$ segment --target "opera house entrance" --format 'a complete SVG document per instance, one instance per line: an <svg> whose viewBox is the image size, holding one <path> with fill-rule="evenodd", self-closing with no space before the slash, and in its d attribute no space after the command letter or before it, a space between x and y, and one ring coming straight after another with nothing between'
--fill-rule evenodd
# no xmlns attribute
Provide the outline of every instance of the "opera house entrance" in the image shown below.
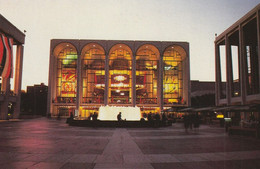
<svg viewBox="0 0 260 169"><path fill-rule="evenodd" d="M56 116L69 117L71 113L80 118L85 119L97 112L99 119L113 119L117 117L111 114L121 110L123 115L127 120L132 118L138 120L146 114L150 113L159 113L164 110L175 106L184 107L190 105L189 90L189 83L190 79L189 66L189 44L185 42L136 41L88 40L73 40L55 39L51 41L49 79L48 112L51 116Z"/></svg>

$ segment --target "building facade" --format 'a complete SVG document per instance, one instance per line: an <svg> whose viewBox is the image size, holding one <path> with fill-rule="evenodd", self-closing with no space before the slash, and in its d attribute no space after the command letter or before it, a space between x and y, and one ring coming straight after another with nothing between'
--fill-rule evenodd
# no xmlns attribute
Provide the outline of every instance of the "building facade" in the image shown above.
<svg viewBox="0 0 260 169"><path fill-rule="evenodd" d="M23 45L25 41L25 34L20 31L16 27L0 14L0 70L1 82L0 105L0 120L5 120L9 118L8 115L12 115L12 118L19 118L20 112L20 106L21 86L22 78L23 56ZM12 92L10 89L10 78L14 78L14 89ZM17 57L16 58L16 62L13 66L13 57ZM13 49L13 46L16 46L16 53ZM13 52L17 54L14 56Z"/></svg>
<svg viewBox="0 0 260 169"><path fill-rule="evenodd" d="M259 119L259 114L257 109L260 103L260 77L259 79L260 69L259 70L260 61L259 57L260 51L260 4L253 9L235 23L222 33L216 37L215 41L216 77L216 106L233 106L237 105L244 106L248 106L243 108L244 111L251 112L247 113L242 112L241 119L248 119L248 116L255 116Z"/></svg>
<svg viewBox="0 0 260 169"><path fill-rule="evenodd" d="M76 110L79 117L87 117L94 112L98 113L101 106L140 107L141 113L158 113L173 106L186 106L190 105L190 93L189 46L188 42L170 42L148 41L128 41L106 40L71 40L56 39L51 40L48 94L48 103L47 114L54 116L60 115L66 117Z"/></svg>
<svg viewBox="0 0 260 169"><path fill-rule="evenodd" d="M27 86L26 100L27 108L27 113L31 115L36 115L45 116L47 111L47 100L48 90L48 86L47 86L43 83L39 84L35 84L34 86Z"/></svg>

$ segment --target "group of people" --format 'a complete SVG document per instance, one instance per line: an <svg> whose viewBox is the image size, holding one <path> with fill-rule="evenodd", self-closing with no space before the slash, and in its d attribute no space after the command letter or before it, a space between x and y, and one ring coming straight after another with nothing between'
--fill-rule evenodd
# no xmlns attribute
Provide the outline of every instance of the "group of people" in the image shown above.
<svg viewBox="0 0 260 169"><path fill-rule="evenodd" d="M95 111L93 114L91 113L88 118L88 120L91 120L96 121L98 116L98 115Z"/></svg>
<svg viewBox="0 0 260 169"><path fill-rule="evenodd" d="M192 131L193 127L196 131L197 127L198 129L200 124L200 119L198 114L187 114L183 116L185 130L186 130L187 132L189 127Z"/></svg>

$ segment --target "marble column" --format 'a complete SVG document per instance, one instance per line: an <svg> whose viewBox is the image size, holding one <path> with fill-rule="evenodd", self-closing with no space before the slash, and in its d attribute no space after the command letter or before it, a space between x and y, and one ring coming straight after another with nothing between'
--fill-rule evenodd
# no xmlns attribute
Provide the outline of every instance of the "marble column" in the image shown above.
<svg viewBox="0 0 260 169"><path fill-rule="evenodd" d="M131 97L132 101L132 106L136 106L136 57L137 56L133 55L132 60L132 97L131 95L132 99Z"/></svg>
<svg viewBox="0 0 260 169"><path fill-rule="evenodd" d="M15 71L14 74L15 74L14 81L14 92L16 96L17 97L16 102L14 105L14 111L13 118L19 118L20 112L21 94L21 85L22 81L23 63L23 48L25 48L21 45L19 45L17 46L16 57Z"/></svg>
<svg viewBox="0 0 260 169"><path fill-rule="evenodd" d="M108 93L109 89L109 56L110 55L106 54L105 61L105 87L104 100L104 104L105 106L108 105L109 100L107 99L109 99L108 95L109 97Z"/></svg>

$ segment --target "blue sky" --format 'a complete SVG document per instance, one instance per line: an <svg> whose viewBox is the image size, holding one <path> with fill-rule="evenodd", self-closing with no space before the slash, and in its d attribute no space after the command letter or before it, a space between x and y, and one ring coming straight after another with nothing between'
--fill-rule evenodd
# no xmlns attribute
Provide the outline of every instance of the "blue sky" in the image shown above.
<svg viewBox="0 0 260 169"><path fill-rule="evenodd" d="M190 58L191 80L211 81L215 81L214 46L215 33L219 34L221 33L258 4L260 0L7 0L0 0L0 13L18 28L22 31L26 30L26 36L24 52L24 64L23 72L22 89L26 89L26 86L36 84L43 83L48 84L49 55L50 49L50 40L55 38L68 39L94 39L117 40L143 40L166 41L185 41L190 43Z"/></svg>

